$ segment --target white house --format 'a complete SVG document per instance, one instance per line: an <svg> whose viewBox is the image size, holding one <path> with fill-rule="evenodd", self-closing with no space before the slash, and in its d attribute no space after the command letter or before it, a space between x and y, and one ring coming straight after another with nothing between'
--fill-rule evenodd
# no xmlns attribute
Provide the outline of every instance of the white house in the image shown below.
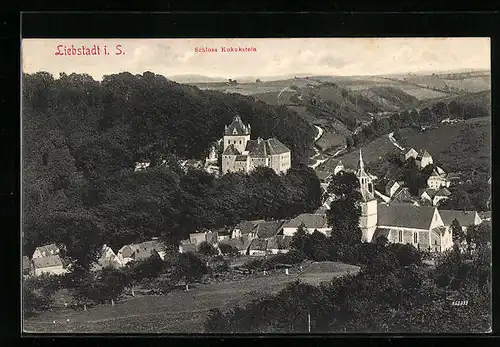
<svg viewBox="0 0 500 347"><path fill-rule="evenodd" d="M448 187L450 186L450 182L447 178L446 174L443 175L439 174L437 170L433 170L427 181L427 184L429 188L438 190L442 187Z"/></svg>
<svg viewBox="0 0 500 347"><path fill-rule="evenodd" d="M386 184L385 189L385 195L389 197L390 198L396 193L401 186L398 182L394 180L391 180Z"/></svg>
<svg viewBox="0 0 500 347"><path fill-rule="evenodd" d="M418 152L413 148L411 148L407 151L406 151L402 157L403 161L407 162L406 161L411 158L416 159L418 155Z"/></svg>
<svg viewBox="0 0 500 347"><path fill-rule="evenodd" d="M242 237L247 235L251 238L255 238L256 236L255 229L259 223L264 222L264 220L254 220L250 221L243 221L237 224L233 230L231 237L232 238L237 238Z"/></svg>
<svg viewBox="0 0 500 347"><path fill-rule="evenodd" d="M117 269L118 268L122 267L124 265L122 261L121 260L110 247L105 244L104 244L101 250L100 256L97 262L93 267L92 270L96 271L105 267L112 267Z"/></svg>
<svg viewBox="0 0 500 347"><path fill-rule="evenodd" d="M59 255L48 255L50 256L39 257L32 260L33 267L33 271L35 276L39 276L45 273L46 274L58 275L66 273Z"/></svg>
<svg viewBox="0 0 500 347"><path fill-rule="evenodd" d="M267 245L268 241L265 239L253 239L250 244L250 245L248 249L248 254L251 256L263 256L267 254Z"/></svg>
<svg viewBox="0 0 500 347"><path fill-rule="evenodd" d="M320 214L311 214L305 213L298 216L287 222L283 226L283 236L292 236L296 233L299 226L303 225L306 232L312 234L316 230L328 236L331 234L331 228L328 227L326 215Z"/></svg>
<svg viewBox="0 0 500 347"><path fill-rule="evenodd" d="M285 253L289 252L290 248L290 244L293 237L281 235L276 235L276 236L269 239L267 245L267 252L271 254L276 254Z"/></svg>
<svg viewBox="0 0 500 347"><path fill-rule="evenodd" d="M421 150L415 160L416 165L421 169L422 169L431 164L433 164L433 159L431 155L425 150Z"/></svg>

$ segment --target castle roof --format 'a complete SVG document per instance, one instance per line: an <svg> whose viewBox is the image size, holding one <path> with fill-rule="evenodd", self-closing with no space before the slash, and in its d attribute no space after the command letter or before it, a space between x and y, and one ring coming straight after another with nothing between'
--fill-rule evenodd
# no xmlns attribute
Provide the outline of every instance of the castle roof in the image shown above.
<svg viewBox="0 0 500 347"><path fill-rule="evenodd" d="M227 147L226 148L222 154L225 155L240 155L241 153L237 150L233 144L232 144Z"/></svg>
<svg viewBox="0 0 500 347"><path fill-rule="evenodd" d="M428 206L415 206L408 204L393 204L389 205L383 204L378 204L378 225L381 227L398 228L396 227L429 230L436 208Z"/></svg>
<svg viewBox="0 0 500 347"><path fill-rule="evenodd" d="M286 146L277 139L275 138L271 138L265 141L266 145L266 149L269 155L270 154L271 155L282 154L290 151Z"/></svg>
<svg viewBox="0 0 500 347"><path fill-rule="evenodd" d="M231 136L240 135L250 135L250 126L245 126L240 117L237 114L230 125L226 127L225 131L225 135Z"/></svg>
<svg viewBox="0 0 500 347"><path fill-rule="evenodd" d="M246 149L249 153L250 157L253 157L266 158L268 153L267 153L265 141L260 138L256 140L251 140L247 142Z"/></svg>

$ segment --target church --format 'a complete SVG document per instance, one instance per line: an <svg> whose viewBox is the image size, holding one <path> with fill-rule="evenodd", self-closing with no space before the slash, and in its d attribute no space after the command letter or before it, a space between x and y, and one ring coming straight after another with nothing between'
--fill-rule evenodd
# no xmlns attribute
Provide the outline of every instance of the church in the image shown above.
<svg viewBox="0 0 500 347"><path fill-rule="evenodd" d="M358 167L356 173L359 182L361 197L361 213L359 225L362 231L362 242L375 242L379 237L384 237L391 243L411 244L416 248L423 251L438 252L443 252L451 248L453 244L451 228L444 224L439 212L435 206L416 206L411 204L401 203L379 203L375 197L372 176L367 173L365 169L361 151L360 151Z"/></svg>
<svg viewBox="0 0 500 347"><path fill-rule="evenodd" d="M222 162L221 167L222 174L233 172L243 172L247 173L259 166L271 167L277 174L286 172L291 166L291 151L285 145L275 138L265 139L259 138L255 140L250 140L251 132L251 124L245 125L239 116L235 116L231 124L225 127L223 142Z"/></svg>

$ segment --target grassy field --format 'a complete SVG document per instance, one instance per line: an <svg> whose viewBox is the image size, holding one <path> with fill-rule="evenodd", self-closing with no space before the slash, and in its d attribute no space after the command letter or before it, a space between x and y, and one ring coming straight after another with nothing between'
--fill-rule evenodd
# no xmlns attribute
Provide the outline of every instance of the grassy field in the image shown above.
<svg viewBox="0 0 500 347"><path fill-rule="evenodd" d="M231 307L237 305L242 305L254 299L277 292L296 279L315 285L341 275L358 272L359 268L355 266L332 262L304 264L304 271L291 269L289 277L285 275L283 270L239 281L196 285L188 292L178 290L163 296L138 296L119 302L114 306L99 306L90 308L86 311L77 311L70 309L62 309L44 313L39 316L24 321L23 328L24 332L57 333L197 333L203 332L203 323L209 310L215 308Z"/></svg>

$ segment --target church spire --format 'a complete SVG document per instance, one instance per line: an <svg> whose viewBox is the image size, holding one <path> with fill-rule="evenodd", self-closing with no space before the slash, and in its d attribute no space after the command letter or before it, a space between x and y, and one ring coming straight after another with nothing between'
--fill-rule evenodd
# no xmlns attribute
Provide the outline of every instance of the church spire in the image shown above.
<svg viewBox="0 0 500 347"><path fill-rule="evenodd" d="M359 153L359 169L363 171L364 171L364 165L362 157L362 152L360 148Z"/></svg>

